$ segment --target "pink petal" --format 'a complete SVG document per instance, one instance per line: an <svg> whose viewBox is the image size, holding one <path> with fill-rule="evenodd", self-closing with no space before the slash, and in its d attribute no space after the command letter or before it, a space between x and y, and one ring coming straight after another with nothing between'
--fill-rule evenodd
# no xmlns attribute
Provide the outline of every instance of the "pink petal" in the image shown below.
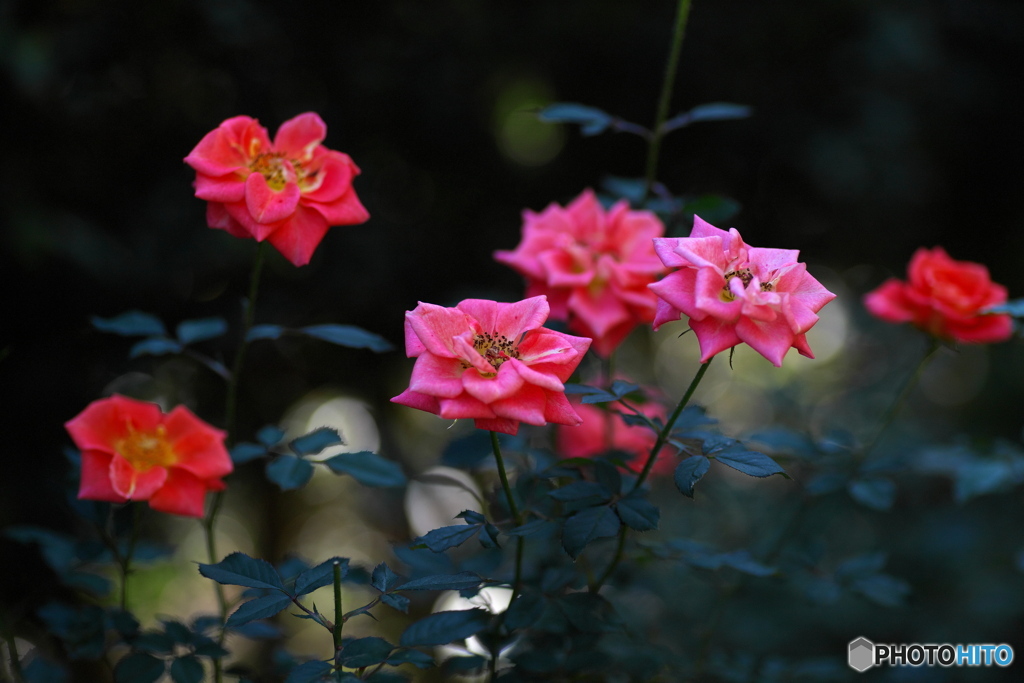
<svg viewBox="0 0 1024 683"><path fill-rule="evenodd" d="M299 115L281 124L275 136L274 143L274 150L278 152L284 152L288 158L302 160L312 158L313 150L326 138L326 125L318 114L311 112L307 112Z"/></svg>
<svg viewBox="0 0 1024 683"><path fill-rule="evenodd" d="M777 367L781 367L783 358L794 342L794 334L785 322L781 319L771 323L759 323L748 318L741 318L736 325L736 334L742 341L750 346Z"/></svg>
<svg viewBox="0 0 1024 683"><path fill-rule="evenodd" d="M253 217L245 201L225 203L223 205L230 218L243 230L251 237L259 241L263 241L282 225L282 223L264 224L257 222Z"/></svg>
<svg viewBox="0 0 1024 683"><path fill-rule="evenodd" d="M724 322L710 317L703 320L690 319L689 324L696 334L701 354L700 362L704 363L708 361L715 355L742 342L736 332L736 323Z"/></svg>
<svg viewBox="0 0 1024 683"><path fill-rule="evenodd" d="M391 402L421 410L435 414L439 414L439 403L436 397L423 394L408 389L390 400Z"/></svg>
<svg viewBox="0 0 1024 683"><path fill-rule="evenodd" d="M175 467L187 470L197 477L203 479L220 478L233 471L233 464L224 443L226 433L211 426L194 415L187 407L178 405L164 419L167 439L177 459Z"/></svg>
<svg viewBox="0 0 1024 683"><path fill-rule="evenodd" d="M490 377L484 376L474 369L467 369L462 376L462 383L467 393L485 404L490 404L500 400L506 399L516 394L524 384L523 378L511 367L506 367L507 363L503 363L496 373Z"/></svg>
<svg viewBox="0 0 1024 683"><path fill-rule="evenodd" d="M271 224L287 219L296 211L301 193L297 184L288 181L281 190L274 190L269 186L265 177L259 173L251 173L245 180L245 200L249 212L257 223L264 224Z"/></svg>
<svg viewBox="0 0 1024 683"><path fill-rule="evenodd" d="M697 270L694 282L694 300L691 318L702 319L707 316L725 321L734 322L740 317L743 306L744 289L742 280L738 277L729 278L728 284L725 279L716 269L707 268ZM723 288L727 285L736 299L732 301L723 301L722 296ZM686 304L685 298L677 295L676 301L670 300L674 305L678 301ZM690 310L682 309L690 315Z"/></svg>
<svg viewBox="0 0 1024 683"><path fill-rule="evenodd" d="M520 423L518 421L502 418L491 418L487 419L481 418L475 419L475 427L478 429L508 434L513 436L517 434L518 428Z"/></svg>
<svg viewBox="0 0 1024 683"><path fill-rule="evenodd" d="M315 178L315 188L311 183L308 175L306 179L307 186L303 188L303 200L325 203L331 203L340 198L351 189L353 177L359 174L359 169L346 154L329 149L320 159ZM306 172L311 172L307 167Z"/></svg>
<svg viewBox="0 0 1024 683"><path fill-rule="evenodd" d="M195 196L200 199L219 202L233 202L242 200L245 196L245 176L240 173L233 173L224 176L214 177L201 174L197 174L195 182Z"/></svg>
<svg viewBox="0 0 1024 683"><path fill-rule="evenodd" d="M461 394L464 390L462 378L465 368L462 361L456 358L449 358L427 353L420 356L414 365L410 380L409 390L419 393L437 397L452 398Z"/></svg>
<svg viewBox="0 0 1024 683"><path fill-rule="evenodd" d="M565 363L576 359L577 353L568 335L541 328L541 330L535 330L525 336L518 347L520 361L525 364L530 365L542 363Z"/></svg>
<svg viewBox="0 0 1024 683"><path fill-rule="evenodd" d="M669 304L675 309L692 317L696 316L702 318L705 314L697 308L694 296L697 282L698 270L686 268L671 273L656 283L652 283L649 287L659 298Z"/></svg>
<svg viewBox="0 0 1024 683"><path fill-rule="evenodd" d="M269 151L270 143L266 130L256 120L246 116L238 116L226 120L216 129L206 134L184 161L199 173L215 177L248 170L248 164L257 154Z"/></svg>
<svg viewBox="0 0 1024 683"><path fill-rule="evenodd" d="M474 368L480 373L485 374L493 373L494 369L488 360L486 360L470 341L472 338L469 334L465 333L452 339L454 349L460 359Z"/></svg>
<svg viewBox="0 0 1024 683"><path fill-rule="evenodd" d="M267 237L270 243L283 255L296 266L302 266L308 264L316 248L323 239L329 227L326 221L317 211L305 208L300 204L293 215L282 223Z"/></svg>
<svg viewBox="0 0 1024 683"><path fill-rule="evenodd" d="M109 397L93 401L78 415L66 423L65 427L78 448L82 450L96 450L111 453L115 452L115 444L128 436L131 431L154 431L161 422L163 417L161 410L156 404L140 401L116 394Z"/></svg>
<svg viewBox="0 0 1024 683"><path fill-rule="evenodd" d="M662 298L658 298L656 302L656 309L654 319L652 322L653 329L657 331L665 323L678 321L683 313L677 308L670 304Z"/></svg>
<svg viewBox="0 0 1024 683"><path fill-rule="evenodd" d="M569 251L553 249L540 253L537 259L543 267L544 277L547 284L552 287L585 287L591 283L595 275L592 264L587 253L577 249L575 254Z"/></svg>
<svg viewBox="0 0 1024 683"><path fill-rule="evenodd" d="M467 394L463 394L459 397L439 399L439 415L445 419L484 418L491 418L496 416L490 406Z"/></svg>
<svg viewBox="0 0 1024 683"><path fill-rule="evenodd" d="M569 307L571 311L582 319L595 334L599 338L607 334L609 330L630 320L630 312L608 287L595 295L589 290L579 289L574 291L569 300Z"/></svg>
<svg viewBox="0 0 1024 683"><path fill-rule="evenodd" d="M582 419L577 413L564 394L560 392L546 392L547 401L544 410L544 417L547 422L556 424L576 426L582 424Z"/></svg>
<svg viewBox="0 0 1024 683"><path fill-rule="evenodd" d="M864 299L864 304L867 310L875 316L885 321L898 323L911 321L914 317L913 310L909 307L905 294L905 284L894 278L890 278L879 287L866 295Z"/></svg>
<svg viewBox="0 0 1024 683"><path fill-rule="evenodd" d="M167 469L160 467L152 467L145 471L136 470L129 462L119 455L114 455L111 461L111 466L109 471L112 488L119 495L131 500L148 500L166 481L168 474Z"/></svg>
<svg viewBox="0 0 1024 683"><path fill-rule="evenodd" d="M82 499L122 503L128 500L116 491L112 487L110 471L113 456L109 451L89 450L83 450L81 456L81 471L78 498Z"/></svg>
<svg viewBox="0 0 1024 683"><path fill-rule="evenodd" d="M211 488L210 483L199 478L184 469L172 468L164 485L149 498L150 507L158 511L192 517L199 518L204 517L204 504L207 491Z"/></svg>
<svg viewBox="0 0 1024 683"><path fill-rule="evenodd" d="M206 219L209 227L226 231L234 237L243 238L253 238L252 234L248 231L239 223L233 219L224 204L210 201L207 205Z"/></svg>
<svg viewBox="0 0 1024 683"><path fill-rule="evenodd" d="M406 313L406 322L423 347L432 354L456 359L458 355L454 349L454 338L474 329L468 315L457 308L448 308L428 303L420 302L414 310ZM409 337L407 333L407 347Z"/></svg>
<svg viewBox="0 0 1024 683"><path fill-rule="evenodd" d="M457 308L476 320L480 325L482 331L495 335L503 336L510 341L517 341L524 332L541 327L548 317L550 309L546 297L539 296L512 303L498 303L490 300L468 299L458 304Z"/></svg>
<svg viewBox="0 0 1024 683"><path fill-rule="evenodd" d="M728 242L729 240L734 239L731 235L731 231L724 231L714 226L695 215L689 238L708 237L720 237ZM735 236L738 237L738 231Z"/></svg>
<svg viewBox="0 0 1024 683"><path fill-rule="evenodd" d="M555 392L560 392L564 391L564 385L556 375L551 372L543 372L522 362L521 360L513 358L505 362L502 366L502 368L508 367L513 370L522 378L524 382Z"/></svg>
<svg viewBox="0 0 1024 683"><path fill-rule="evenodd" d="M524 385L515 396L491 403L490 407L496 416L520 421L539 426L545 424L545 409L547 402L546 393L541 388L531 385Z"/></svg>
<svg viewBox="0 0 1024 683"><path fill-rule="evenodd" d="M329 203L312 201L303 196L300 202L304 205L319 212L330 226L356 225L364 223L371 217L353 189L350 188L344 195Z"/></svg>

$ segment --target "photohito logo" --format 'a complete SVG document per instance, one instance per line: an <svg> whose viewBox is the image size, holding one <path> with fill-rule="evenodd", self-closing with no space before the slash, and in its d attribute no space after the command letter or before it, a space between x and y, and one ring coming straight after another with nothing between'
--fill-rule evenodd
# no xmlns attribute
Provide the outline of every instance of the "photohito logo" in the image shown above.
<svg viewBox="0 0 1024 683"><path fill-rule="evenodd" d="M907 665L912 666L992 666L1007 667L1012 663L1014 656L1013 648L1006 644L876 644L863 637L859 637L848 644L848 665L860 673L872 667L884 665L895 666Z"/></svg>

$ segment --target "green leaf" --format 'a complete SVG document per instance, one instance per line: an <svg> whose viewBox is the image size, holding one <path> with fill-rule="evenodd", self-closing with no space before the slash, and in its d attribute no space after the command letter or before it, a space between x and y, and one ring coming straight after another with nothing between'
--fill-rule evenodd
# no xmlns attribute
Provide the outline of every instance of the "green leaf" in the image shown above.
<svg viewBox="0 0 1024 683"><path fill-rule="evenodd" d="M246 335L246 341L253 341L263 339L277 339L288 330L278 325L268 324L261 324L252 326Z"/></svg>
<svg viewBox="0 0 1024 683"><path fill-rule="evenodd" d="M385 662L394 649L393 645L384 639L377 637L366 637L348 641L344 646L340 654L341 665L350 668L362 668Z"/></svg>
<svg viewBox="0 0 1024 683"><path fill-rule="evenodd" d="M218 337L224 335L228 329L228 323L221 317L211 317L202 319L184 320L176 327L176 337L181 344L185 345Z"/></svg>
<svg viewBox="0 0 1024 683"><path fill-rule="evenodd" d="M323 461L335 474L348 474L365 486L389 488L405 486L406 478L399 464L368 451L362 451L354 453L342 453Z"/></svg>
<svg viewBox="0 0 1024 683"><path fill-rule="evenodd" d="M230 615L225 625L229 629L260 619L266 619L276 615L288 607L292 602L290 596L276 593L256 598L244 603Z"/></svg>
<svg viewBox="0 0 1024 683"><path fill-rule="evenodd" d="M90 321L94 328L100 331L125 336L166 336L166 329L163 323L154 315L135 310L120 314L112 318L92 317Z"/></svg>
<svg viewBox="0 0 1024 683"><path fill-rule="evenodd" d="M246 638L254 640L268 639L275 639L283 637L283 633L279 627L267 622L257 621L253 621L240 626L233 627L232 631ZM197 649L197 654L205 654Z"/></svg>
<svg viewBox="0 0 1024 683"><path fill-rule="evenodd" d="M386 563L382 562L374 568L371 577L371 586L383 593L388 592L394 588L399 578L388 566Z"/></svg>
<svg viewBox="0 0 1024 683"><path fill-rule="evenodd" d="M391 593L386 593L381 596L381 601L394 609L406 614L408 613L410 602L409 598L405 596Z"/></svg>
<svg viewBox="0 0 1024 683"><path fill-rule="evenodd" d="M294 593L296 598L333 583L333 569L335 561L339 563L342 580L348 574L349 558L334 557L302 572L295 578Z"/></svg>
<svg viewBox="0 0 1024 683"><path fill-rule="evenodd" d="M433 657L417 650L409 649L397 651L388 658L387 664L393 666L397 666L408 663L422 669L430 667L434 665Z"/></svg>
<svg viewBox="0 0 1024 683"><path fill-rule="evenodd" d="M505 626L511 630L516 630L530 626L540 620L543 615L546 605L546 600L541 593L525 592L516 597L509 607L505 614Z"/></svg>
<svg viewBox="0 0 1024 683"><path fill-rule="evenodd" d="M236 445L231 449L230 454L233 464L241 464L264 457L268 454L266 447L259 444L243 442Z"/></svg>
<svg viewBox="0 0 1024 683"><path fill-rule="evenodd" d="M684 495L693 498L694 494L694 487L708 471L710 467L710 461L704 455L694 455L681 461L674 471L674 480L677 487Z"/></svg>
<svg viewBox="0 0 1024 683"><path fill-rule="evenodd" d="M731 567L741 572L755 576L769 576L777 573L777 569L766 565L754 559L747 550L738 550L719 555L719 559L722 565Z"/></svg>
<svg viewBox="0 0 1024 683"><path fill-rule="evenodd" d="M252 588L263 588L276 589L284 592L285 588L279 575L272 565L264 560L252 558L240 552L236 552L229 555L219 563L212 565L199 563L199 572L205 577L226 585L237 585Z"/></svg>
<svg viewBox="0 0 1024 683"><path fill-rule="evenodd" d="M152 337L143 340L133 345L129 352L129 358L137 358L143 355L152 355L156 356L182 352L183 348L177 341L168 338L160 337Z"/></svg>
<svg viewBox="0 0 1024 683"><path fill-rule="evenodd" d="M171 677L174 683L201 683L204 679L204 670L202 665L198 658L192 655L187 655L176 659L171 663L170 670Z"/></svg>
<svg viewBox="0 0 1024 683"><path fill-rule="evenodd" d="M609 632L621 629L622 624L611 603L597 593L581 592L567 594L553 601L556 606L575 627L583 632L592 633Z"/></svg>
<svg viewBox="0 0 1024 683"><path fill-rule="evenodd" d="M664 123L662 130L666 132L686 126L696 122L723 120L732 120L746 118L752 114L752 107L728 103L709 103L695 107L687 112L675 116Z"/></svg>
<svg viewBox="0 0 1024 683"><path fill-rule="evenodd" d="M574 501L572 502L586 501L601 502L609 500L613 493L600 483L587 481L575 481L564 486L549 492L548 495L557 500L565 502Z"/></svg>
<svg viewBox="0 0 1024 683"><path fill-rule="evenodd" d="M598 506L584 509L574 514L566 520L563 528L562 545L574 561L588 544L599 538L614 536L619 531L620 525L619 517L607 506Z"/></svg>
<svg viewBox="0 0 1024 683"><path fill-rule="evenodd" d="M782 467L777 464L772 458L760 452L736 449L727 449L714 454L716 460L745 474L756 477L767 477L777 473L788 477Z"/></svg>
<svg viewBox="0 0 1024 683"><path fill-rule="evenodd" d="M519 526L513 528L503 533L509 536L521 536L525 537L540 534L545 532L549 532L555 527L555 523L549 520L536 519Z"/></svg>
<svg viewBox="0 0 1024 683"><path fill-rule="evenodd" d="M343 444L343 439L337 430L327 427L321 427L305 435L299 437L293 440L289 443L289 447L296 455L305 456L316 454L331 446Z"/></svg>
<svg viewBox="0 0 1024 683"><path fill-rule="evenodd" d="M892 508L895 501L897 491L895 483L891 479L876 477L867 477L851 480L847 485L848 491L853 499L869 508L880 511L886 511Z"/></svg>
<svg viewBox="0 0 1024 683"><path fill-rule="evenodd" d="M1016 318L1024 318L1024 297L1018 299L1010 300L1004 303L990 307L981 312L984 314L1007 314Z"/></svg>
<svg viewBox="0 0 1024 683"><path fill-rule="evenodd" d="M472 572L461 572L456 574L429 576L407 582L394 589L399 591L410 590L461 590L478 587L482 582L482 577Z"/></svg>
<svg viewBox="0 0 1024 683"><path fill-rule="evenodd" d="M581 126L581 133L585 136L592 136L604 132L614 120L612 116L597 108L575 103L555 103L543 108L537 115L540 120L549 123L573 123Z"/></svg>
<svg viewBox="0 0 1024 683"><path fill-rule="evenodd" d="M165 665L164 661L146 653L138 652L133 652L120 659L114 669L114 678L116 683L153 683L163 676L165 672Z"/></svg>
<svg viewBox="0 0 1024 683"><path fill-rule="evenodd" d="M728 221L740 211L741 207L740 203L730 198L717 195L703 195L695 197L685 198L681 211L686 215L691 216L695 214L711 223L718 224Z"/></svg>
<svg viewBox="0 0 1024 683"><path fill-rule="evenodd" d="M659 509L648 501L636 496L628 496L617 502L615 506L616 512L623 523L630 528L637 531L657 530L660 517Z"/></svg>
<svg viewBox="0 0 1024 683"><path fill-rule="evenodd" d="M436 612L410 625L403 633L400 639L401 646L431 646L440 645L467 638L487 628L491 614L485 610L475 608L470 610Z"/></svg>
<svg viewBox="0 0 1024 683"><path fill-rule="evenodd" d="M329 324L304 327L295 331L305 335L338 345L353 348L366 348L379 353L393 350L392 344L382 337L358 327L350 325L343 325Z"/></svg>
<svg viewBox="0 0 1024 683"><path fill-rule="evenodd" d="M288 454L279 456L266 464L266 475L269 480L276 484L284 491L300 489L308 483L314 473L314 466L308 461Z"/></svg>
<svg viewBox="0 0 1024 683"><path fill-rule="evenodd" d="M293 668L285 679L285 683L318 683L334 680L333 674L334 670L332 665L326 662L317 660L305 662Z"/></svg>
<svg viewBox="0 0 1024 683"><path fill-rule="evenodd" d="M425 535L416 539L412 543L416 545L425 544L432 552L439 553L451 548L459 546L477 534L480 530L480 525L453 525L432 530Z"/></svg>
<svg viewBox="0 0 1024 683"><path fill-rule="evenodd" d="M907 582L887 574L879 573L857 579L851 584L851 588L877 604L889 607L896 607L902 605L911 591L911 587Z"/></svg>
<svg viewBox="0 0 1024 683"><path fill-rule="evenodd" d="M267 425L258 430L256 437L259 442L268 448L270 448L280 443L285 438L285 431L274 425Z"/></svg>

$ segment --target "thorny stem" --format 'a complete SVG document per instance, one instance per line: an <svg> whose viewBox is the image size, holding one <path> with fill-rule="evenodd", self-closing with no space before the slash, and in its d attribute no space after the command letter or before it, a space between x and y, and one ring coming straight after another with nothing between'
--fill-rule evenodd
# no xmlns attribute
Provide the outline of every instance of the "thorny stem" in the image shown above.
<svg viewBox="0 0 1024 683"><path fill-rule="evenodd" d="M660 146L664 133L663 127L667 118L683 39L691 7L691 0L680 0L677 11L671 46L659 100L655 123L649 143L646 168L644 193L642 201L647 198L655 182Z"/></svg>
<svg viewBox="0 0 1024 683"><path fill-rule="evenodd" d="M259 242L250 279L248 295L244 305L242 335L240 345L236 354L228 380L225 410L225 426L229 445L235 443L239 380L248 345L248 335L253 325L260 278L266 254L266 242ZM202 523L205 534L208 558L209 563L214 564L218 562L218 557L215 538L215 522L223 503L224 491L217 491L214 496L208 512ZM226 622L228 609L225 593L221 584L214 582L214 586L221 623ZM214 658L213 662L215 683L222 683L223 679L220 658ZM226 633L222 630L218 639L218 644L223 644Z"/></svg>
<svg viewBox="0 0 1024 683"><path fill-rule="evenodd" d="M510 511L517 527L522 525L523 521L511 488L506 471L500 447L497 432L491 431L491 440L500 479ZM522 536L517 536L514 580L512 601L518 595L521 587L521 574L524 542Z"/></svg>
<svg viewBox="0 0 1024 683"><path fill-rule="evenodd" d="M714 357L713 355L706 363L702 363L700 367L680 401L660 432L645 464L643 469L630 490L630 494L637 490L647 478L662 448L668 439L675 424L682 412L688 404ZM612 560L599 578L589 586L589 592L597 592L610 577L622 559L628 527L621 524L616 550Z"/></svg>
<svg viewBox="0 0 1024 683"><path fill-rule="evenodd" d="M334 617L334 622L332 631L335 654L335 661L336 667L340 666L340 662L342 630L344 615L342 609L341 578L341 573L340 562L336 560L333 564Z"/></svg>

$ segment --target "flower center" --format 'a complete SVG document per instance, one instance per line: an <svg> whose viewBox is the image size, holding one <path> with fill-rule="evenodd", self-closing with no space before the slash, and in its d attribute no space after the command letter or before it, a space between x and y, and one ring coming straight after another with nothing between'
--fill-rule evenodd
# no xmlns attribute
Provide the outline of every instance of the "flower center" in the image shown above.
<svg viewBox="0 0 1024 683"><path fill-rule="evenodd" d="M501 335L492 335L488 333L475 335L474 342L474 347L489 364L497 370L503 363L511 358L519 358L519 353L514 342Z"/></svg>
<svg viewBox="0 0 1024 683"><path fill-rule="evenodd" d="M118 441L114 445L116 451L138 472L144 472L154 467L167 467L174 464L177 459L166 436L166 428L159 424L154 432L135 432L129 425L129 433L127 437Z"/></svg>
<svg viewBox="0 0 1024 683"><path fill-rule="evenodd" d="M285 170L282 153L270 152L260 154L253 158L249 165L250 169L264 176L269 186L276 191L283 189L287 181L285 174Z"/></svg>
<svg viewBox="0 0 1024 683"><path fill-rule="evenodd" d="M735 296L730 288L730 280L734 278L738 278L743 282L744 288L749 285L753 278L753 274L749 268L730 271L724 274L725 280L725 284L720 293L720 298L724 301L730 302L735 300Z"/></svg>

